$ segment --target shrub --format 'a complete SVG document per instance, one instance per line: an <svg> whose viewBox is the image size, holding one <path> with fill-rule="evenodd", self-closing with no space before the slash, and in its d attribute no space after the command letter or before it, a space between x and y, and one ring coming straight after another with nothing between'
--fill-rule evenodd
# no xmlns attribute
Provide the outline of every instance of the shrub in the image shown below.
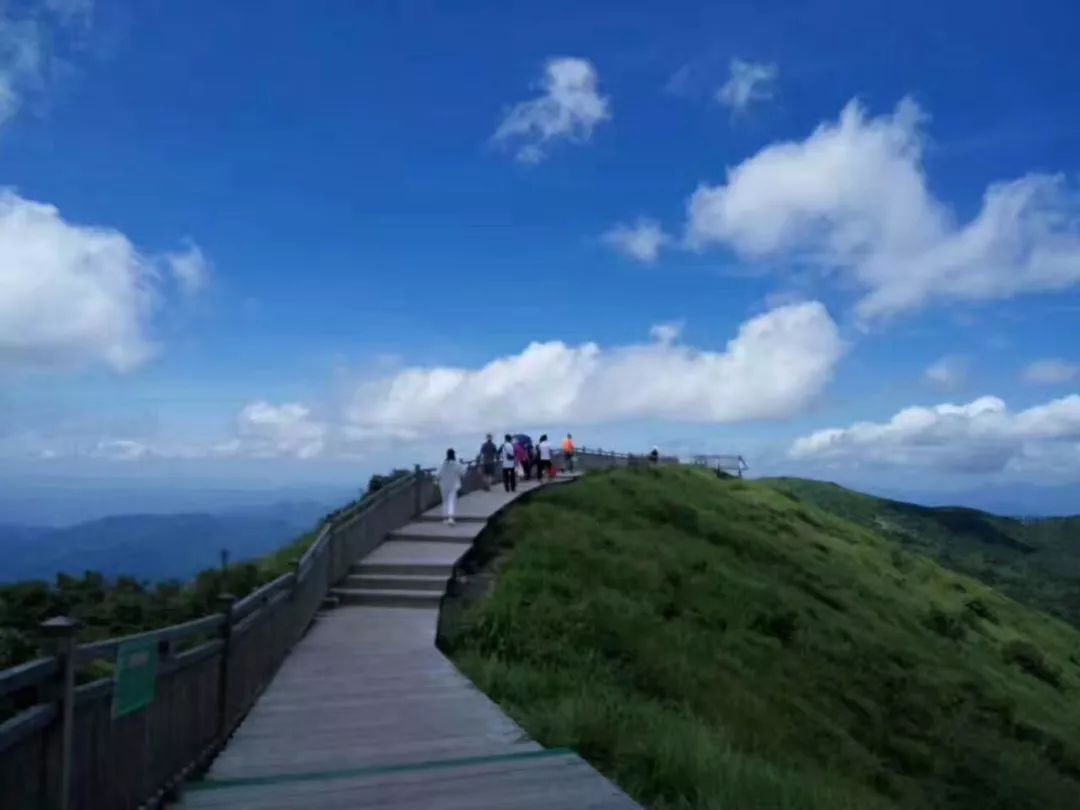
<svg viewBox="0 0 1080 810"><path fill-rule="evenodd" d="M934 606L924 620L924 624L940 636L956 641L962 639L966 633L965 627L958 617Z"/></svg>
<svg viewBox="0 0 1080 810"><path fill-rule="evenodd" d="M1055 666L1046 660L1041 650L1028 640L1017 639L1007 643L1003 648L1003 656L1005 661L1016 666L1026 673L1056 688L1061 688L1061 673Z"/></svg>
<svg viewBox="0 0 1080 810"><path fill-rule="evenodd" d="M794 639L798 629L798 614L792 610L780 610L780 611L764 614L758 614L752 622L752 627L760 633L776 638L786 645Z"/></svg>

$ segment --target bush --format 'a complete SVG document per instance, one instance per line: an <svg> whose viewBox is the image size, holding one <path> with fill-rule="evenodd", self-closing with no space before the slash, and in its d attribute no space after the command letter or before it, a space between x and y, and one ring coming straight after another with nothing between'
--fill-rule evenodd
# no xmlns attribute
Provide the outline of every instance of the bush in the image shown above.
<svg viewBox="0 0 1080 810"><path fill-rule="evenodd" d="M756 615L751 627L763 634L776 638L786 645L794 639L798 628L798 614L792 610L781 610L776 612Z"/></svg>
<svg viewBox="0 0 1080 810"><path fill-rule="evenodd" d="M963 622L956 616L934 606L924 620L926 626L942 637L957 641L963 639L966 633Z"/></svg>
<svg viewBox="0 0 1080 810"><path fill-rule="evenodd" d="M1003 657L1006 662L1016 666L1026 673L1056 688L1061 688L1061 672L1046 660L1041 650L1028 640L1017 639L1007 643L1003 648Z"/></svg>

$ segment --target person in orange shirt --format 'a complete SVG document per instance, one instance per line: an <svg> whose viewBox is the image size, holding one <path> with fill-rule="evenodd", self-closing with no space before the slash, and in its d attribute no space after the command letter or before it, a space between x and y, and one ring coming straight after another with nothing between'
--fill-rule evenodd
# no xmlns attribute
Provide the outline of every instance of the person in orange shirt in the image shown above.
<svg viewBox="0 0 1080 810"><path fill-rule="evenodd" d="M576 450L572 435L569 432L562 444L562 448L566 462L566 467L568 472L574 472L574 459Z"/></svg>

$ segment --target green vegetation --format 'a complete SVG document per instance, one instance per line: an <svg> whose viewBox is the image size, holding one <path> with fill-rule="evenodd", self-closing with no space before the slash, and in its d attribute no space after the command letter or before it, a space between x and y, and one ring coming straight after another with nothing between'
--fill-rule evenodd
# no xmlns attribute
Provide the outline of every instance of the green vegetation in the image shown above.
<svg viewBox="0 0 1080 810"><path fill-rule="evenodd" d="M214 568L202 570L190 583L168 580L151 585L129 576L120 576L111 581L97 572L87 571L80 577L60 573L54 581L28 580L0 586L0 670L19 664L38 655L38 626L43 621L56 615L67 615L80 620L79 641L86 642L144 632L206 616L220 609L216 598L222 593L240 598L292 569L293 562L302 556L318 534L318 527L267 555L230 565L226 569ZM371 475L364 497L341 508L347 509L410 471L397 469L389 473ZM0 717L4 707L0 703Z"/></svg>
<svg viewBox="0 0 1080 810"><path fill-rule="evenodd" d="M1080 778L1080 633L1065 623L1016 603L980 582L947 570L868 529L761 482L722 481L701 470L641 468L591 476L573 485L549 489L509 512L483 536L479 566L496 574L493 592L447 615L440 641L461 668L545 746L571 746L651 808L834 810L918 808L1039 809L1076 808Z"/></svg>
<svg viewBox="0 0 1080 810"><path fill-rule="evenodd" d="M1025 519L1006 518L971 509L953 507L931 508L869 496L831 483L803 479L781 478L765 480L770 484L803 500L873 529L910 550L930 556L947 567L975 577L1023 603L1054 614L1080 627L1080 517Z"/></svg>
<svg viewBox="0 0 1080 810"><path fill-rule="evenodd" d="M125 575L109 581L96 572L85 572L81 578L60 573L53 584L35 579L0 587L0 670L37 656L38 625L43 621L55 615L68 615L81 621L79 640L85 642L146 631L194 619L218 611L217 596L225 592L241 597L290 570L292 560L301 555L317 534L313 531L266 557L231 565L226 570L206 569L187 585L174 580L148 585Z"/></svg>

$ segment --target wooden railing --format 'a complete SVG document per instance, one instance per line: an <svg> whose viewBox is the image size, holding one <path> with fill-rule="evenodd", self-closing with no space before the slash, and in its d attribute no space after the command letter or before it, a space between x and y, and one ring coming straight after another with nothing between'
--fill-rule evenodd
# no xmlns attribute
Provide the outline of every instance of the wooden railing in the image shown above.
<svg viewBox="0 0 1080 810"><path fill-rule="evenodd" d="M0 725L0 807L4 810L107 810L159 806L187 776L204 767L221 748L313 620L329 587L344 576L353 562L375 548L388 533L439 502L438 492L429 471L416 468L412 474L396 479L358 503L332 515L292 570L239 600L222 595L220 612L196 620L126 638L77 645L77 623L59 616L41 627L55 654L0 672L0 697L18 697L28 707ZM77 685L77 674L96 661L114 662L122 646L134 641L156 644L158 656L153 699L145 709L114 718L112 677ZM462 490L471 491L480 485L479 471L470 464Z"/></svg>
<svg viewBox="0 0 1080 810"><path fill-rule="evenodd" d="M188 776L206 766L246 714L315 617L329 588L344 576L353 562L375 549L389 533L438 503L440 497L430 471L416 467L411 474L394 480L357 503L332 515L292 570L238 600L222 594L219 612L189 622L125 638L77 644L77 623L60 616L43 624L42 631L55 653L0 672L0 698L15 696L27 707L0 725L0 809L5 810L124 810L160 806ZM153 700L144 710L113 717L114 680L109 677L77 685L77 675L96 662L115 662L119 649L133 641L156 644L158 656ZM579 447L574 458L576 470L593 471L650 462L649 456ZM469 463L462 493L477 489L482 483L479 468ZM657 460L666 464L678 460L662 456Z"/></svg>

